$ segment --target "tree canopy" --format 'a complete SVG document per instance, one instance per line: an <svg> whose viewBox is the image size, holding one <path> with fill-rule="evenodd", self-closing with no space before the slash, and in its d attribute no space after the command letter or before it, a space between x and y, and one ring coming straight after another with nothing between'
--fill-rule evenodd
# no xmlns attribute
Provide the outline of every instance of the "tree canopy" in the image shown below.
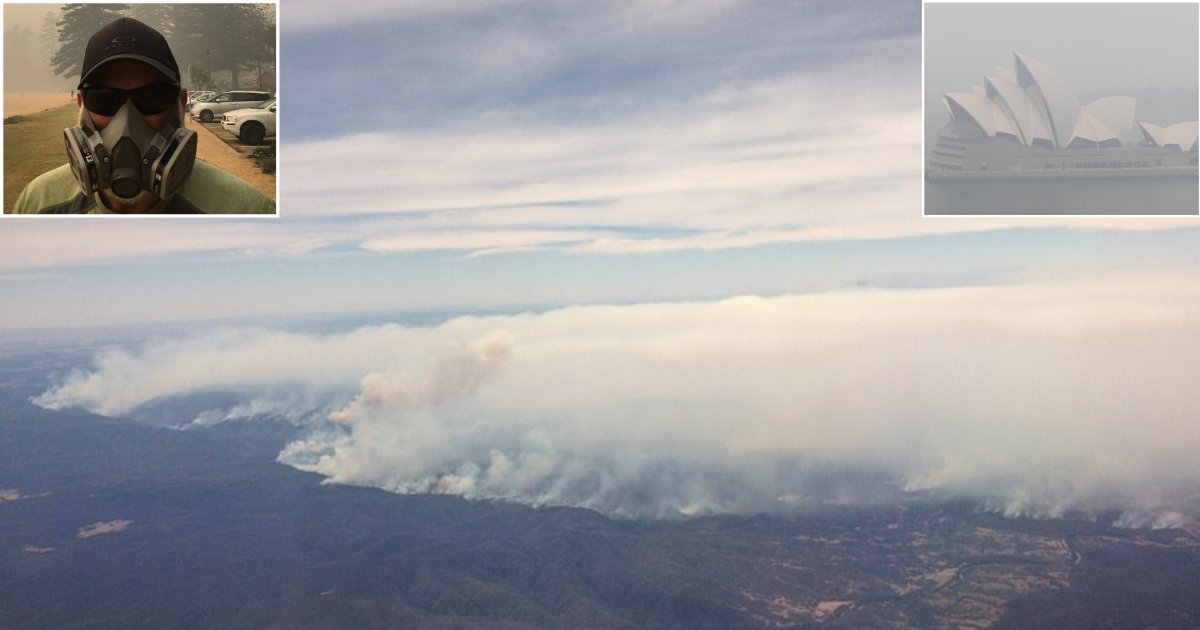
<svg viewBox="0 0 1200 630"><path fill-rule="evenodd" d="M64 5L62 17L58 23L58 35L59 46L51 59L51 63L55 74L68 77L81 74L81 66L87 43L93 34L105 25L126 14L129 8L129 4L68 4Z"/></svg>
<svg viewBox="0 0 1200 630"><path fill-rule="evenodd" d="M52 58L54 73L64 76L78 75L87 42L98 29L115 19L124 16L133 17L158 30L167 39L186 83L190 68L194 77L209 77L213 72L229 71L232 87L240 86L239 74L248 70L257 71L258 88L268 88L274 83L264 78L264 62L269 68L272 77L275 48L275 17L273 6L268 4L66 4L58 24L58 46Z"/></svg>

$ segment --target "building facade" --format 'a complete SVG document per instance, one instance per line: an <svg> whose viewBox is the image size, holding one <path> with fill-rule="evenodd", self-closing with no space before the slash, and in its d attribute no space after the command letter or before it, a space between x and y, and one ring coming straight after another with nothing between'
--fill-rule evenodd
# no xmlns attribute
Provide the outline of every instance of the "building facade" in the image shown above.
<svg viewBox="0 0 1200 630"><path fill-rule="evenodd" d="M1136 100L1128 96L1105 97L1081 106L1071 90L1053 70L1028 55L1014 53L1014 70L997 66L997 75L985 77L984 85L969 92L947 92L942 99L952 116L927 154L926 171L928 179L1009 179L1174 176L1196 176L1198 128L1196 120L1164 127L1135 120Z"/></svg>

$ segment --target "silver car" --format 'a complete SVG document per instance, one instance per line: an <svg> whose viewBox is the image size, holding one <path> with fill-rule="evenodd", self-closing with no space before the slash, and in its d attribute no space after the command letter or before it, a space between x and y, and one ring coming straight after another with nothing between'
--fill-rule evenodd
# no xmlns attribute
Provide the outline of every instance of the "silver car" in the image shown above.
<svg viewBox="0 0 1200 630"><path fill-rule="evenodd" d="M188 96L188 105L189 107L194 103L203 101L207 101L217 95L217 93L212 91L189 91Z"/></svg>
<svg viewBox="0 0 1200 630"><path fill-rule="evenodd" d="M188 110L192 117L198 118L203 122L210 122L225 112L255 106L271 98L271 94L267 92L255 91L236 90L222 93L207 101L193 103Z"/></svg>

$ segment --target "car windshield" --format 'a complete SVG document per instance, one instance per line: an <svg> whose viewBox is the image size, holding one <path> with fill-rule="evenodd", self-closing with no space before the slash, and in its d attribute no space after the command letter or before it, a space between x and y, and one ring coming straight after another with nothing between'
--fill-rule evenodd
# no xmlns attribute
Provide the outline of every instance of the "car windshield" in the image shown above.
<svg viewBox="0 0 1200 630"><path fill-rule="evenodd" d="M265 101L259 105L254 108L265 109L275 105L277 101L277 98L272 98L272 99Z"/></svg>

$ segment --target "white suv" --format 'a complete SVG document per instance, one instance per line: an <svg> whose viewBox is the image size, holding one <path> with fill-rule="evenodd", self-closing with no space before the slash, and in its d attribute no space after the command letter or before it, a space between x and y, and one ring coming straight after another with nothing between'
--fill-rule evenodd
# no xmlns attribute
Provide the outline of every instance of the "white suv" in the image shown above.
<svg viewBox="0 0 1200 630"><path fill-rule="evenodd" d="M255 107L236 110L226 113L222 118L222 124L225 129L240 138L245 144L256 145L261 143L265 138L274 136L276 131L277 98L273 98Z"/></svg>
<svg viewBox="0 0 1200 630"><path fill-rule="evenodd" d="M220 115L228 111L255 106L271 98L270 93L259 91L243 91L239 90L221 93L208 101L192 103L189 111L192 117L198 118L203 122L210 122Z"/></svg>

